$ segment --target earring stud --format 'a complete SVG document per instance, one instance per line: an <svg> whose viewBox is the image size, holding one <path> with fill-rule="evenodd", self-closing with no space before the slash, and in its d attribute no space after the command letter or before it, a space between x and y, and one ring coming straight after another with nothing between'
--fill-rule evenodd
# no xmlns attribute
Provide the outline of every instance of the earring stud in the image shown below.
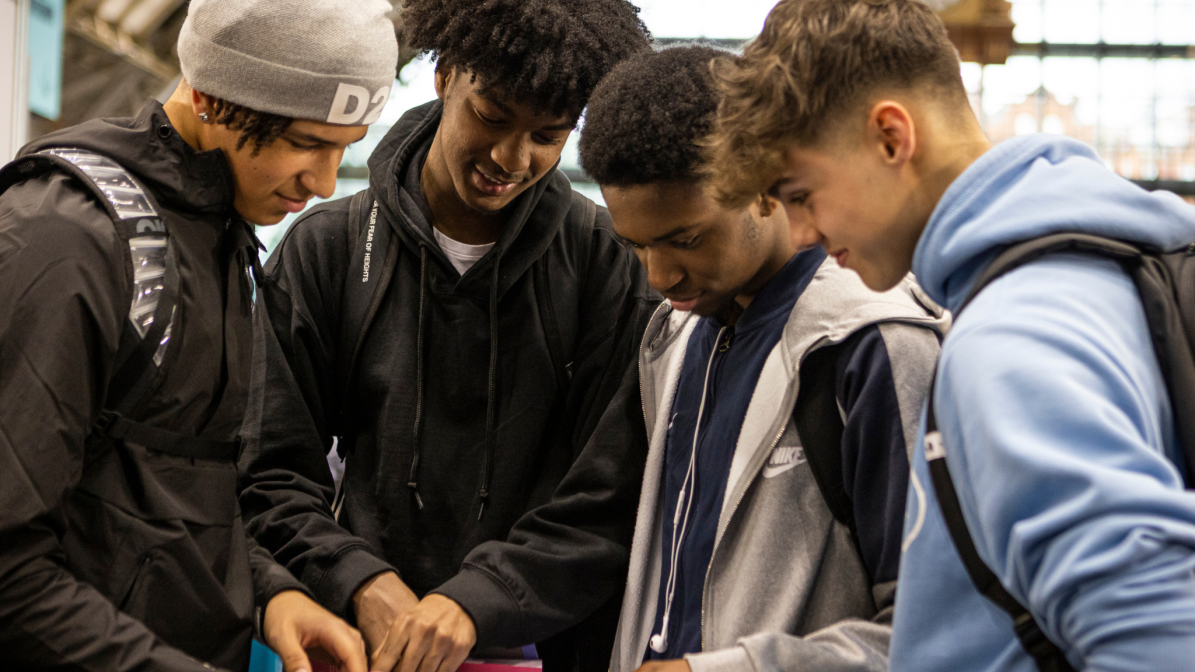
<svg viewBox="0 0 1195 672"><path fill-rule="evenodd" d="M200 113L198 116L201 122L204 123L208 123L209 119L209 115L205 112L206 113Z"/></svg>

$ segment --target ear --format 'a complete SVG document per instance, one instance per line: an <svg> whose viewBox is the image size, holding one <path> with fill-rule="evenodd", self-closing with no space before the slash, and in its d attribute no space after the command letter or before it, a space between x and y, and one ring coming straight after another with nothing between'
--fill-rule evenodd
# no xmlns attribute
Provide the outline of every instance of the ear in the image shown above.
<svg viewBox="0 0 1195 672"><path fill-rule="evenodd" d="M912 115L906 107L896 101L884 100L875 104L870 111L868 122L868 132L869 140L882 153L884 162L894 165L902 165L910 161L914 155L917 147L916 129Z"/></svg>
<svg viewBox="0 0 1195 672"><path fill-rule="evenodd" d="M191 105L194 113L197 117L201 114L205 113L211 115L214 111L214 98L193 88L191 90Z"/></svg>
<svg viewBox="0 0 1195 672"><path fill-rule="evenodd" d="M780 208L780 204L778 200L766 194L761 193L757 198L757 204L761 218L766 218L771 217L773 213Z"/></svg>
<svg viewBox="0 0 1195 672"><path fill-rule="evenodd" d="M437 67L434 78L435 87L438 98L443 102L446 98L448 89L455 75L454 69L450 67Z"/></svg>

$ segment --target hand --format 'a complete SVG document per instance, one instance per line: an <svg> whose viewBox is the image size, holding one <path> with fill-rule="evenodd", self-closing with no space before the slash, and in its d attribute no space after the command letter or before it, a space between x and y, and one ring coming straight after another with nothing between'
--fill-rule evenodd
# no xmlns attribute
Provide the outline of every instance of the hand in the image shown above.
<svg viewBox="0 0 1195 672"><path fill-rule="evenodd" d="M685 659L675 659L673 660L664 660L650 661L645 663L638 668L636 672L691 672L691 668Z"/></svg>
<svg viewBox="0 0 1195 672"><path fill-rule="evenodd" d="M376 654L398 616L412 609L419 603L419 599L394 572L386 572L371 579L354 593L353 603L358 625L371 655Z"/></svg>
<svg viewBox="0 0 1195 672"><path fill-rule="evenodd" d="M427 596L414 608L400 615L394 623L382 644L371 657L371 669L380 672L455 672L464 661L476 642L476 631L472 620L456 602L444 596L432 594Z"/></svg>
<svg viewBox="0 0 1195 672"><path fill-rule="evenodd" d="M276 652L282 661L285 672L310 672L312 668L306 650L316 649L328 654L344 672L368 672L367 659L363 641L359 632L300 592L291 590L279 593L267 603L263 625L263 635L268 646Z"/></svg>

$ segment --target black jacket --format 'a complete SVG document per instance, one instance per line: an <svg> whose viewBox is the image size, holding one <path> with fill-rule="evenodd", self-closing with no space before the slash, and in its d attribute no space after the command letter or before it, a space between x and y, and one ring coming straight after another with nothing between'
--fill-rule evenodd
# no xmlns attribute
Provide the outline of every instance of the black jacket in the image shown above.
<svg viewBox="0 0 1195 672"><path fill-rule="evenodd" d="M139 670L204 670L200 661L235 670L247 668L256 607L283 590L302 586L244 533L237 506L235 462L183 459L124 442L86 440L107 400L121 338L127 338L134 277L129 248L92 192L75 177L58 171L15 184L0 197L0 656L6 669ZM136 118L92 121L45 137L23 149L23 155L51 147L78 147L113 158L141 181L156 200L178 257L179 297L170 337L153 391L132 419L184 434L219 439L235 438L244 414L251 338L250 297L243 243L253 239L234 212L232 177L221 152L196 153L173 130L161 106L151 102Z"/></svg>
<svg viewBox="0 0 1195 672"><path fill-rule="evenodd" d="M591 521L604 532L583 541L537 536L549 555L583 561L592 575L587 595L552 595L553 573L563 566L537 555L529 564L535 589L512 594L497 575L509 569L506 560L474 562L474 550L486 541L506 539L517 521L548 500L583 450L615 460L622 452L646 453L641 416L597 436L593 430L629 371L634 371L640 336L659 300L634 256L613 234L606 209L599 207L591 230L585 220L595 208L555 170L509 206L510 220L493 250L461 277L435 241L418 179L442 112L438 101L407 112L370 159L371 186L359 216L346 199L321 205L295 223L269 261L256 319L255 362L242 465L246 488L240 496L250 531L333 611L352 619L351 596L370 577L392 568L420 596L437 589L463 605L478 626L478 646L527 644L579 621L622 590L642 464L617 475L633 487L602 503L607 516ZM358 347L359 325L345 326L362 282L388 278ZM339 523L332 513L334 486L325 458L335 436L346 459ZM375 248L366 274L361 262L371 220L393 238L389 256ZM565 361L554 361L550 340L560 337Z"/></svg>

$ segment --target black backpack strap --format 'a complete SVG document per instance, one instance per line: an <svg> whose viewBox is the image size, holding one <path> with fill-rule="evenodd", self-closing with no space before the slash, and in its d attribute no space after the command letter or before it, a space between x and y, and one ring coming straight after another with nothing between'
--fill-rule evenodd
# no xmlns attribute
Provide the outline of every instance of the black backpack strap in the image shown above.
<svg viewBox="0 0 1195 672"><path fill-rule="evenodd" d="M1195 414L1190 411L1195 408L1195 304L1195 242L1185 250L1158 255L1143 254L1139 262L1127 268L1141 296L1158 362L1165 381L1171 405L1176 439L1182 448L1186 468L1184 476L1187 489L1195 485Z"/></svg>
<svg viewBox="0 0 1195 672"><path fill-rule="evenodd" d="M533 278L540 317L560 392L567 390L571 381L573 362L573 345L577 339L579 324L579 301L584 291L589 268L593 236L596 223L597 205L574 191L573 196L572 212L579 211L580 226L564 225L560 235L571 238L566 244L568 250L575 250L577 262L576 267L576 283L574 287L559 288L559 278L553 278L548 267L546 256L533 266ZM575 217L570 213L570 221Z"/></svg>
<svg viewBox="0 0 1195 672"><path fill-rule="evenodd" d="M849 528L857 543L857 533L852 502L846 490L842 461L842 441L844 426L837 401L835 375L838 347L826 346L809 353L801 362L799 374L800 381L798 397L793 412L793 418L808 463L825 502L836 520Z"/></svg>
<svg viewBox="0 0 1195 672"><path fill-rule="evenodd" d="M1071 252L1093 254L1113 259L1122 263L1135 261L1140 258L1142 253L1140 249L1128 243L1083 233L1056 233L1013 245L1001 253L991 262L980 276L955 314L960 314L979 292L994 280L1023 265L1051 254Z"/></svg>
<svg viewBox="0 0 1195 672"><path fill-rule="evenodd" d="M971 537L944 458L946 454L936 420L933 401L936 383L931 381L925 442L926 456L935 491L945 523L958 554L972 582L980 593L1012 617L1015 633L1025 650L1033 659L1041 672L1074 672L1060 648L1047 637L1030 611L1006 590L997 577L981 559ZM937 367L933 375L936 382Z"/></svg>
<svg viewBox="0 0 1195 672"><path fill-rule="evenodd" d="M375 317L393 275L398 250L391 227L380 215L378 203L368 188L350 198L348 235L350 259L341 305L340 339L338 346L338 393L341 407L339 425L336 432L340 437L338 451L342 458L351 450L352 434L346 425L351 423L348 399L351 389L351 378L370 325Z"/></svg>
<svg viewBox="0 0 1195 672"><path fill-rule="evenodd" d="M123 440L149 449L155 452L186 458L231 462L237 459L242 444L240 436L230 440L220 440L186 435L133 421L113 411L102 411L93 432L108 438Z"/></svg>
<svg viewBox="0 0 1195 672"><path fill-rule="evenodd" d="M1195 242L1178 251L1162 253L1144 250L1133 244L1088 234L1064 232L1045 236L1014 245L998 255L981 275L956 313L956 317L984 287L1011 270L1047 255L1066 252L1092 254L1117 261L1131 277L1141 297L1157 359L1166 384L1173 411L1176 435L1185 455L1187 487L1195 483L1195 416L1180 409L1195 408Z"/></svg>

